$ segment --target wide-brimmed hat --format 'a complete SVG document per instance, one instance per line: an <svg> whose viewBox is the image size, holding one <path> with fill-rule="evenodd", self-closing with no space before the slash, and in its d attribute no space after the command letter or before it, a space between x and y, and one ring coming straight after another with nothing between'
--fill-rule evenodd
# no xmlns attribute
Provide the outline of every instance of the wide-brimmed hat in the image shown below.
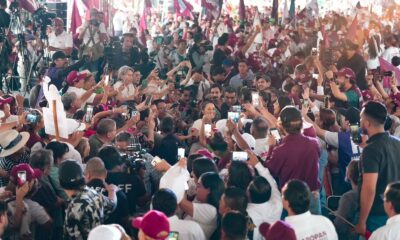
<svg viewBox="0 0 400 240"><path fill-rule="evenodd" d="M15 130L9 130L0 134L0 157L6 157L12 155L26 145L30 135L26 132L19 132Z"/></svg>

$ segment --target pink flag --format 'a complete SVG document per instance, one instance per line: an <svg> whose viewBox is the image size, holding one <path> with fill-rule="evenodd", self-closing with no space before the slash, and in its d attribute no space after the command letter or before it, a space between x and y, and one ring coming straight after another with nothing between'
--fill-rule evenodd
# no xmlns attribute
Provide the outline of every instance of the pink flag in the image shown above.
<svg viewBox="0 0 400 240"><path fill-rule="evenodd" d="M384 72L393 71L396 77L398 85L400 85L400 69L394 66L381 57L379 57L380 67L381 72Z"/></svg>
<svg viewBox="0 0 400 240"><path fill-rule="evenodd" d="M193 18L192 15L193 6L185 0L174 0L174 6L176 14L176 16L188 17Z"/></svg>
<svg viewBox="0 0 400 240"><path fill-rule="evenodd" d="M356 38L356 35L358 27L358 15L357 13L353 20L348 30L346 35L346 39L348 39L352 41Z"/></svg>
<svg viewBox="0 0 400 240"><path fill-rule="evenodd" d="M78 27L81 26L82 22L82 19L79 13L78 7L76 1L77 0L73 0L72 6L71 23L71 30L73 34L75 34Z"/></svg>

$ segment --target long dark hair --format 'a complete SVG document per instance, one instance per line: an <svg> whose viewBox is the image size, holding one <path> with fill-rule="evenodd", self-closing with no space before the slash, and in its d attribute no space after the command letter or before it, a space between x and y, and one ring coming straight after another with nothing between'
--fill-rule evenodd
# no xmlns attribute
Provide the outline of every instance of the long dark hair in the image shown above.
<svg viewBox="0 0 400 240"><path fill-rule="evenodd" d="M224 191L224 185L223 181L217 173L213 172L207 172L203 174L202 174L200 178L203 186L210 191L208 196L207 199L207 203L213 206L218 209L219 207L219 202L222 195Z"/></svg>
<svg viewBox="0 0 400 240"><path fill-rule="evenodd" d="M370 37L368 41L368 50L369 58L372 59L376 59L374 58L378 57L378 53L381 52L381 46L380 48L381 40L379 35L374 35ZM376 45L374 44L376 43ZM375 40L375 43L374 42Z"/></svg>

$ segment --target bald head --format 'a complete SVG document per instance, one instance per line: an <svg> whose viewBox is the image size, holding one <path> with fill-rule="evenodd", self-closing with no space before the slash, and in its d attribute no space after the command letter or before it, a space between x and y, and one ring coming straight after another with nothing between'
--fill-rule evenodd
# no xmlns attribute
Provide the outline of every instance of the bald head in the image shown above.
<svg viewBox="0 0 400 240"><path fill-rule="evenodd" d="M95 179L93 178L100 179L105 179L107 175L107 171L105 167L104 163L100 158L96 157L92 158L87 162L86 169L85 168L86 175L89 179L87 180Z"/></svg>

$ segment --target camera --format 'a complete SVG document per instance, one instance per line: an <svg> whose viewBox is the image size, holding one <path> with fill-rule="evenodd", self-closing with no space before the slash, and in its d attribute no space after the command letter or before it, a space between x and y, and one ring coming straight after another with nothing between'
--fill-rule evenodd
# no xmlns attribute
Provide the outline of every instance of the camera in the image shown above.
<svg viewBox="0 0 400 240"><path fill-rule="evenodd" d="M106 59L109 64L109 68L111 69L115 69L119 66L116 66L116 58L121 57L122 53L122 46L120 41L118 37L113 37L112 39L111 37L109 44L105 46L104 47L104 55ZM95 20L93 21L98 21L96 20ZM92 23L93 22L89 23L92 24Z"/></svg>
<svg viewBox="0 0 400 240"><path fill-rule="evenodd" d="M48 25L52 25L52 19L56 18L56 14L54 13L49 13L45 8L41 7L42 8L38 8L32 15L35 22L40 25L40 35L41 39L47 39L47 35L46 33L47 27Z"/></svg>
<svg viewBox="0 0 400 240"><path fill-rule="evenodd" d="M100 22L96 19L90 19L89 22L89 24L95 26L95 27L99 27L100 26Z"/></svg>

